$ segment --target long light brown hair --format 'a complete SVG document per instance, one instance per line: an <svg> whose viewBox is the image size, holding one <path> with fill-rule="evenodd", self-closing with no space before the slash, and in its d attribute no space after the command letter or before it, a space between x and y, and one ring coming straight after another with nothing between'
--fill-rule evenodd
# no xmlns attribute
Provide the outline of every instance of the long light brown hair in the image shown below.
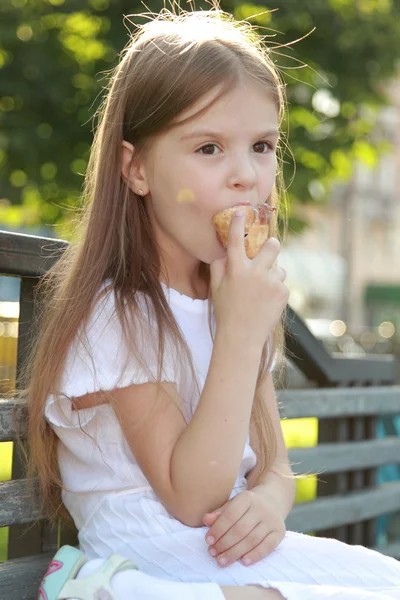
<svg viewBox="0 0 400 600"><path fill-rule="evenodd" d="M268 49L249 23L238 21L214 7L211 11L192 12L163 10L136 29L122 53L120 63L111 71L104 98L97 112L99 117L84 183L82 202L75 239L41 280L39 326L23 371L18 396L28 402L28 438L29 446L27 470L29 477L38 476L43 504L48 516L53 519L66 513L61 501L62 484L57 461L57 437L44 415L46 400L52 393L58 401L61 393L60 386L68 350L80 327L86 324L101 286L106 279L111 279L118 314L126 344L138 365L144 362L136 335L140 309L137 299L137 291L146 294L157 323L158 372L155 381L160 383L166 340L171 340L180 357L186 357L188 371L196 382L196 372L188 345L183 338L160 283L162 257L154 237L145 202L128 187L121 176L121 153L123 139L133 144L137 153L145 152L153 137L173 126L178 116L211 90L221 88L224 94L243 76L251 78L268 91L275 102L281 122L284 112L283 86ZM273 331L270 347L264 344L251 416L251 443L257 455L258 465L252 485L271 467L276 455L276 438L260 387L267 376L274 356L283 356L283 318ZM283 217L279 175L268 202L278 208L275 214ZM208 284L210 280L210 265L201 263L202 273ZM271 221L270 235L278 237L276 216ZM212 335L211 318L212 298L209 291L209 327ZM104 392L105 401L112 401L111 395Z"/></svg>

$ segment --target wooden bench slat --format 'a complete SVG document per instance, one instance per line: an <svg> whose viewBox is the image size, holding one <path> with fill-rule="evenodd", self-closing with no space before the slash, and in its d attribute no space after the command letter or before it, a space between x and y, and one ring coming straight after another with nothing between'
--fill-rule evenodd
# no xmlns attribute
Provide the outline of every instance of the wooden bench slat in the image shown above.
<svg viewBox="0 0 400 600"><path fill-rule="evenodd" d="M21 431L21 436L26 434L26 429L27 409L26 405L11 399L6 399L4 400L0 400L0 442L13 441L17 438L17 434Z"/></svg>
<svg viewBox="0 0 400 600"><path fill-rule="evenodd" d="M370 387L320 389L294 390L276 391L282 417L288 419L314 417L324 419L331 418L355 416L382 415L393 415L400 414L400 386L393 386L389 387ZM24 436L26 432L26 407L12 399L0 400L0 441L13 441L16 437L15 427L13 421L13 415L14 411L18 431Z"/></svg>
<svg viewBox="0 0 400 600"><path fill-rule="evenodd" d="M11 560L4 563L0 563L0 580L1 600L36 600L38 588L41 580L55 553L47 553L41 555Z"/></svg>
<svg viewBox="0 0 400 600"><path fill-rule="evenodd" d="M383 439L368 440L359 442L335 443L328 443L308 448L295 448L289 449L289 458L292 464L293 471L300 474L311 473L319 473L328 474L354 470L375 468L384 465L400 463L400 437L388 437Z"/></svg>
<svg viewBox="0 0 400 600"><path fill-rule="evenodd" d="M45 518L40 513L38 506L38 499L37 495L38 489L37 482L35 482L33 487L31 482L25 478L19 480L5 481L0 483L0 527L33 522L37 519L41 519ZM23 543L23 537L20 542Z"/></svg>
<svg viewBox="0 0 400 600"><path fill-rule="evenodd" d="M288 528L301 532L316 531L344 524L353 523L400 510L400 481L383 484L375 489L351 493L346 496L330 496L310 502L295 505L288 519ZM37 519L45 519L39 509L37 498L33 497L27 480L0 482L0 527L11 525L31 522Z"/></svg>
<svg viewBox="0 0 400 600"><path fill-rule="evenodd" d="M1 230L0 235L0 253L1 273L28 277L35 277L43 275L55 264L61 255L69 245L67 241L58 239Z"/></svg>
<svg viewBox="0 0 400 600"><path fill-rule="evenodd" d="M359 492L351 492L344 496L327 496L311 502L301 503L294 506L286 521L287 529L302 533L313 532L358 522L400 510L400 482L389 482L381 485L375 489Z"/></svg>
<svg viewBox="0 0 400 600"><path fill-rule="evenodd" d="M282 418L290 419L312 417L323 419L342 417L377 415L400 415L400 386L391 386L389 387L367 387L314 389L310 390L292 390L278 391L277 395Z"/></svg>

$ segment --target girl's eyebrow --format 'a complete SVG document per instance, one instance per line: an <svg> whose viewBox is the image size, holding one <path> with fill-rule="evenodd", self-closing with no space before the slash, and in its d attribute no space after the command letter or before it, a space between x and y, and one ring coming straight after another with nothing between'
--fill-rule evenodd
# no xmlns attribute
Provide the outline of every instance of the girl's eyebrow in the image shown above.
<svg viewBox="0 0 400 600"><path fill-rule="evenodd" d="M200 130L196 131L193 131L180 137L180 140L183 141L201 137L207 137L212 138L223 137L223 134L221 132L205 130ZM254 136L254 138L258 137L259 138L274 136L279 136L279 130L275 128L269 130Z"/></svg>

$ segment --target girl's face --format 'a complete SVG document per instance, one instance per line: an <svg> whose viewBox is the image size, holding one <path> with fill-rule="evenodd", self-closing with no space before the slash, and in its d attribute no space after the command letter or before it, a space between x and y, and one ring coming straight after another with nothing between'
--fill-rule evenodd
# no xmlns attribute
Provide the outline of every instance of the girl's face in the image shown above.
<svg viewBox="0 0 400 600"><path fill-rule="evenodd" d="M187 123L179 124L171 130L156 137L140 168L142 180L135 184L136 189L144 190L155 234L165 255L165 259L175 272L182 268L181 278L192 278L200 261L210 263L224 256L227 252L218 242L212 218L217 212L240 203L249 203L254 206L264 203L270 196L275 180L277 166L276 151L278 136L278 112L274 102L268 93L249 80L245 80L222 97L205 112ZM213 90L180 116L179 121L195 114L217 96L219 90Z"/></svg>

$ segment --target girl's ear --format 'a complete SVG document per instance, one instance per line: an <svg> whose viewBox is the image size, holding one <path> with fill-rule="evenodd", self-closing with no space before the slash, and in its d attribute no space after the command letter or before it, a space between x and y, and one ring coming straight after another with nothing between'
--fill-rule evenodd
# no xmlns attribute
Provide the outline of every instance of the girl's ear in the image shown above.
<svg viewBox="0 0 400 600"><path fill-rule="evenodd" d="M149 193L149 188L146 180L144 166L139 160L135 160L135 150L132 144L124 140L122 143L121 164L121 176L125 182L134 193L144 197Z"/></svg>

